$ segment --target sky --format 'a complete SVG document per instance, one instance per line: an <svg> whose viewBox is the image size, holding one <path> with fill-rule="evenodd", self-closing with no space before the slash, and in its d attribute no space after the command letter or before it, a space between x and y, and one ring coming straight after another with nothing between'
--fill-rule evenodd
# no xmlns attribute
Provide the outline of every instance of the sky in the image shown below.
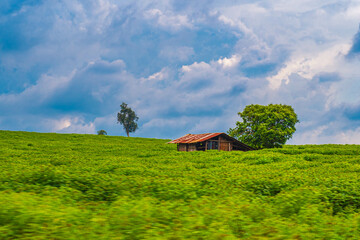
<svg viewBox="0 0 360 240"><path fill-rule="evenodd" d="M139 137L173 139L189 133L225 132L241 119L237 114L250 104L287 104L293 107L300 121L296 126L297 130L288 144L323 144L327 143L360 144L360 0L251 0L196 1L184 0L135 0L1 0L0 5L0 130L94 134L102 128L110 135L125 136L125 131L117 122L116 116L122 102L127 103L139 116L139 129L130 136Z"/></svg>

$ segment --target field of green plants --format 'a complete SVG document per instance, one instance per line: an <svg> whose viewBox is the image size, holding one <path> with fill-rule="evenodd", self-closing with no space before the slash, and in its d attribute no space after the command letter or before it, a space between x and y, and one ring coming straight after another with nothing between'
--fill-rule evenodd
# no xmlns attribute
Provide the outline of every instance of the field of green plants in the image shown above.
<svg viewBox="0 0 360 240"><path fill-rule="evenodd" d="M271 149L247 152L176 152L176 145L166 144L167 140L72 134L48 134L0 131L0 239L163 239L360 239L360 145L326 145L286 146L280 149Z"/></svg>

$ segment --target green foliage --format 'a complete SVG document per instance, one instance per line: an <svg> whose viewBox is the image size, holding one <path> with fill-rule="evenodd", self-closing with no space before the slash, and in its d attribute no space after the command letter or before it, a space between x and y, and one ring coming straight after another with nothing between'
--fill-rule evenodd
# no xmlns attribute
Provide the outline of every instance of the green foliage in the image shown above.
<svg viewBox="0 0 360 240"><path fill-rule="evenodd" d="M101 135L107 135L107 132L104 130L100 130L96 132L98 133L96 134Z"/></svg>
<svg viewBox="0 0 360 240"><path fill-rule="evenodd" d="M258 105L247 105L243 111L238 113L242 120L242 122L236 122L236 127L228 131L229 135L237 138L242 142L258 149L280 147L285 144L287 140L291 138L293 134L296 130L295 125L298 121L296 114L291 106L279 104L270 104L266 106Z"/></svg>
<svg viewBox="0 0 360 240"><path fill-rule="evenodd" d="M127 104L123 102L120 106L121 108L120 112L117 113L117 122L121 124L126 132L126 133L129 138L129 133L134 132L136 131L138 127L137 123L138 119L139 119L135 113Z"/></svg>
<svg viewBox="0 0 360 240"><path fill-rule="evenodd" d="M48 134L0 131L0 239L360 239L360 145L316 145L294 146L245 152L178 152L175 145L167 144L168 140L89 135L67 134Z"/></svg>

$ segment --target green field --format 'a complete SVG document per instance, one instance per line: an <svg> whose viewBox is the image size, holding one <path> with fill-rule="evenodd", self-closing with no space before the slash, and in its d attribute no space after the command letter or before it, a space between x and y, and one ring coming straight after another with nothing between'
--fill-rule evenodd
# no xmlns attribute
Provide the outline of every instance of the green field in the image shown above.
<svg viewBox="0 0 360 240"><path fill-rule="evenodd" d="M175 145L166 144L167 140L71 134L48 134L0 131L0 239L280 239L360 239L360 145L326 145L286 146L281 149L262 150L249 152L177 152Z"/></svg>

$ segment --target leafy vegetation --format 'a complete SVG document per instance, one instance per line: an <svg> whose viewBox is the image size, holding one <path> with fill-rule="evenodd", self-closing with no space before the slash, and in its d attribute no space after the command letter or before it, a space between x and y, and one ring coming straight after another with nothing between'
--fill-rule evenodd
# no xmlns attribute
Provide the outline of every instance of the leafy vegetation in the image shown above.
<svg viewBox="0 0 360 240"><path fill-rule="evenodd" d="M236 122L236 127L228 131L229 135L238 139L242 142L256 149L280 147L285 144L287 140L291 138L293 134L296 130L295 125L298 121L297 115L291 106L280 104L270 104L266 106L255 104L247 105L243 111L237 114L242 118L241 122Z"/></svg>
<svg viewBox="0 0 360 240"><path fill-rule="evenodd" d="M167 140L72 134L48 134L0 131L0 239L360 239L360 147L355 145L326 145L286 146L280 148L246 152L177 152L175 145L165 144Z"/></svg>
<svg viewBox="0 0 360 240"><path fill-rule="evenodd" d="M101 135L107 135L107 132L104 130L100 130L96 132L98 133L96 134Z"/></svg>
<svg viewBox="0 0 360 240"><path fill-rule="evenodd" d="M120 112L117 113L117 122L121 124L126 132L126 133L129 138L129 133L134 132L138 129L138 126L137 122L139 118L138 117L134 111L125 103L124 102L120 105L121 109Z"/></svg>

